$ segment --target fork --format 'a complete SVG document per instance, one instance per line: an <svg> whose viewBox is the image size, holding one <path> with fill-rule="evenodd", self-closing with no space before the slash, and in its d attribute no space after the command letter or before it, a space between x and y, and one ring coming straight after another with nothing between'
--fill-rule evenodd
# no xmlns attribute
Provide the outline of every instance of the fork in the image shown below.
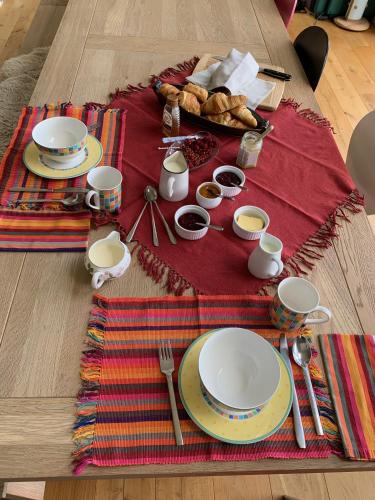
<svg viewBox="0 0 375 500"><path fill-rule="evenodd" d="M174 362L171 345L170 341L163 341L159 349L159 355L160 369L162 373L166 376L168 387L174 429L176 441L176 445L180 446L184 444L180 426L176 403L173 383L172 378L172 374L174 371Z"/></svg>

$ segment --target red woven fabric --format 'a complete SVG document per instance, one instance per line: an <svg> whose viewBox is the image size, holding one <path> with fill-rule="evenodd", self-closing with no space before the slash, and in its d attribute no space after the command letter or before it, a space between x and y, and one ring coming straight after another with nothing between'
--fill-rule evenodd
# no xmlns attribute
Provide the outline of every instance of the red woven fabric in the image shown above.
<svg viewBox="0 0 375 500"><path fill-rule="evenodd" d="M135 236L142 246L139 256L141 264L156 281L161 281L165 263L173 270L168 279L169 290L181 294L190 283L200 293L230 294L235 293L257 293L266 282L252 277L247 270L248 256L259 242L243 241L232 232L232 219L235 209L243 205L255 205L265 210L271 219L268 232L280 238L284 245L283 260L289 263L280 279L291 273L303 274L303 265L313 266L314 259L322 257L320 249L329 246L335 233L336 217L345 216L342 208L346 207L355 212L361 200L349 175L336 145L327 121L308 110L298 111L295 102L283 103L274 113L262 112L276 128L265 140L257 167L246 171L248 191L240 194L235 201L223 200L220 206L210 212L212 223L224 225L224 232L209 231L203 239L191 242L179 239L176 246L170 244L160 220L156 214L160 246L156 248L152 246L152 236L149 212L145 213ZM110 107L127 109L127 131L124 159L125 164L124 207L118 221L128 232L144 205L143 190L148 183L158 187L160 171L165 152L157 149L161 144L162 108L152 89L132 89L114 95ZM208 165L191 173L189 195L183 202L173 203L160 199L160 208L173 228L174 212L184 204L196 204L195 197L196 188L203 181L211 180L214 168L224 164L234 165L241 138L215 133L220 143L219 155ZM165 80L172 82L183 81L190 71L170 72ZM197 125L182 123L181 135L198 130Z"/></svg>

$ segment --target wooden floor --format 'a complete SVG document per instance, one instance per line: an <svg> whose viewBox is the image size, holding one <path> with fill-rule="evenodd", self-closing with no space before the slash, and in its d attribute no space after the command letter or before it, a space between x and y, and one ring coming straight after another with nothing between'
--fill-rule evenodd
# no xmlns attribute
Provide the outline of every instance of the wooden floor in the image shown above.
<svg viewBox="0 0 375 500"><path fill-rule="evenodd" d="M45 491L44 500L197 500L203 498L207 500L275 500L285 494L304 500L369 500L374 498L375 473L344 473L332 474L218 477L93 481L47 481ZM328 21L319 21L318 25L324 27L329 35L331 45L328 63L316 93L318 101L323 113L333 124L339 149L345 159L352 130L361 118L375 107L375 29L362 33L351 33L341 30ZM47 45L51 43L64 9L67 0L5 0L0 10L0 64L7 58L32 49L36 46ZM315 23L313 18L304 14L296 14L289 30L292 39L306 27ZM17 493L17 487L13 484L12 493Z"/></svg>

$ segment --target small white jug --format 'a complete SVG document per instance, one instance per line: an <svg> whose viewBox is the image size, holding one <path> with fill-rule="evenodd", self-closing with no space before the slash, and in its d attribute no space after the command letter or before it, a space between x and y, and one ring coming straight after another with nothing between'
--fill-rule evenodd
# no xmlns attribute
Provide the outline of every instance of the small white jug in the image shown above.
<svg viewBox="0 0 375 500"><path fill-rule="evenodd" d="M189 170L185 159L181 151L177 151L165 159L162 166L159 184L159 192L162 198L168 201L180 201L187 197L189 186Z"/></svg>
<svg viewBox="0 0 375 500"><path fill-rule="evenodd" d="M85 257L85 267L92 275L92 287L96 289L100 288L106 280L122 276L130 264L131 258L130 252L125 244L120 241L120 234L116 231L112 231L106 238L96 241L88 250Z"/></svg>
<svg viewBox="0 0 375 500"><path fill-rule="evenodd" d="M281 255L283 246L281 240L272 235L264 232L260 237L259 244L250 255L248 261L248 268L250 273L257 278L261 279L265 279L279 276L283 269L283 263L281 259Z"/></svg>

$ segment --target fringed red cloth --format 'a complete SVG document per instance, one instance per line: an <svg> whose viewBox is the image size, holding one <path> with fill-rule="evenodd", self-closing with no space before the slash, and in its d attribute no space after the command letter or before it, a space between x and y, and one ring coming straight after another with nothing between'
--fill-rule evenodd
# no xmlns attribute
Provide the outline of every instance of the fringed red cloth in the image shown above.
<svg viewBox="0 0 375 500"><path fill-rule="evenodd" d="M145 270L156 282L166 283L169 291L181 295L191 284L198 292L209 294L258 293L267 284L276 283L290 274L301 275L313 267L317 259L323 258L322 250L330 246L341 221L349 221L348 214L359 212L363 201L347 171L334 140L329 122L311 110L301 110L296 102L290 99L283 102L275 112L261 112L276 128L265 140L257 167L246 172L248 191L237 196L235 201L224 200L218 208L211 211L212 223L225 226L224 233L211 231L202 239L194 242L178 239L178 245L171 245L159 218L157 222L160 244L158 248L153 247L149 212L145 213L136 233L136 238L139 243L138 259ZM148 183L158 187L160 171L165 152L157 149L161 144L162 108L151 87L139 85L114 93L109 107L127 109L127 131L124 160L125 164L124 203L123 210L117 221L123 232L128 231L144 205L143 190ZM287 264L281 276L268 282L256 279L250 275L247 269L248 256L259 242L243 241L235 235L232 229L232 220L235 209L244 205L255 205L265 210L271 219L268 232L283 240L283 259ZM195 194L198 184L212 179L212 172L218 165L235 164L240 138L216 133L221 149L211 164L191 173L189 196L180 203L171 203L160 199L160 207L172 227L174 212L183 204L196 204ZM162 73L161 78L169 82L183 82L198 60L193 59L175 69L169 68ZM194 124L183 123L180 134L186 134L200 130Z"/></svg>

